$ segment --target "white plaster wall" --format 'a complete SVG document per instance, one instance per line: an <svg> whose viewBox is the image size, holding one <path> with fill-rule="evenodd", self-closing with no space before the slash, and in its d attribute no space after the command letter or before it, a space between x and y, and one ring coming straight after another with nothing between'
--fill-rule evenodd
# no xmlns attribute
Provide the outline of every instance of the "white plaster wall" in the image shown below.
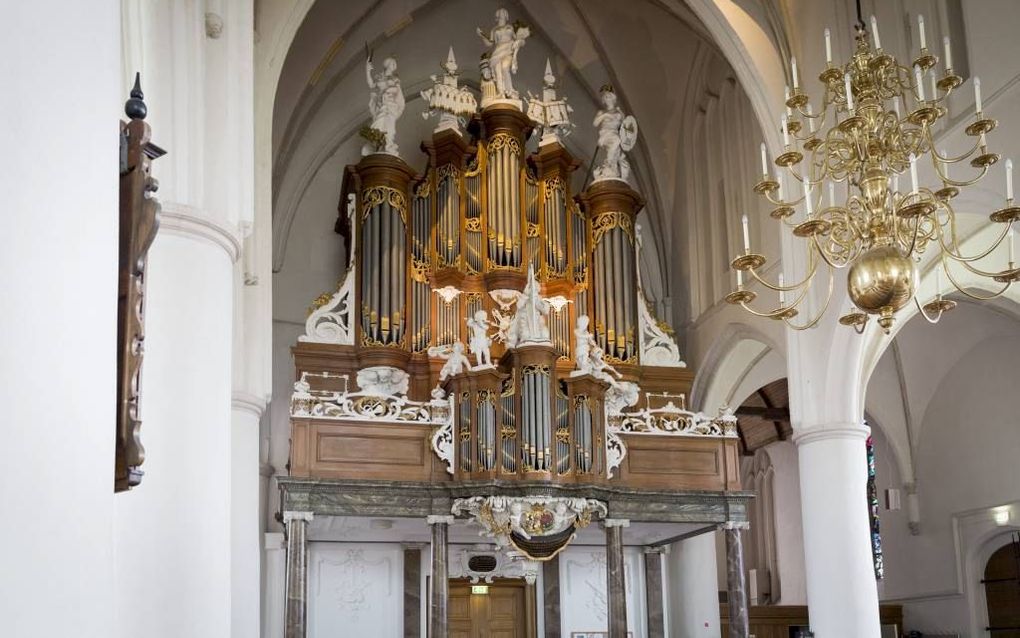
<svg viewBox="0 0 1020 638"><path fill-rule="evenodd" d="M802 518L800 514L800 479L796 445L791 441L779 441L768 445L765 449L771 459L774 472L773 487L777 559L781 588L780 598L777 602L782 605L806 605L807 601L804 559Z"/></svg>
<svg viewBox="0 0 1020 638"><path fill-rule="evenodd" d="M368 543L330 543L314 542L309 544L308 605L308 638L330 638L341 635L398 638L403 635L403 548L398 544Z"/></svg>
<svg viewBox="0 0 1020 638"><path fill-rule="evenodd" d="M0 481L0 501L8 518L0 535L0 633L6 636L72 636L106 638L113 633L113 537L112 533L117 292L118 197L116 153L117 121L122 112L119 66L119 2L108 0L84 3L70 0L4 4L0 27L0 83L4 87L0 105L0 187L5 199L0 216L0 290L3 310L0 314L0 403L5 407L0 429L6 477Z"/></svg>
<svg viewBox="0 0 1020 638"><path fill-rule="evenodd" d="M573 632L607 631L608 624L606 554L605 549L594 546L570 546L560 554L560 582L561 634L568 637ZM627 594L627 615L628 631L633 633L633 638L645 638L647 634L647 620L643 550L639 547L625 547L624 565Z"/></svg>
<svg viewBox="0 0 1020 638"><path fill-rule="evenodd" d="M921 515L921 535L911 536L905 524L905 511L883 513L883 539L886 555L885 598L904 602L907 629L926 631L947 630L969 632L970 617L965 593L978 585L960 571L965 557L975 548L961 542L954 518L971 510L996 506L1020 500L1020 470L1015 462L1016 450L1020 449L1020 429L1017 415L1020 402L1016 395L1015 363L1020 357L1020 336L984 340L965 355L941 380L924 414L923 435L918 444L916 463ZM899 476L879 465L879 488L894 486Z"/></svg>
<svg viewBox="0 0 1020 638"><path fill-rule="evenodd" d="M668 635L672 638L716 638L720 637L719 590L725 587L725 581L718 581L717 568L716 533L709 532L670 545L666 560L665 580L668 584L668 596L666 602L668 613Z"/></svg>

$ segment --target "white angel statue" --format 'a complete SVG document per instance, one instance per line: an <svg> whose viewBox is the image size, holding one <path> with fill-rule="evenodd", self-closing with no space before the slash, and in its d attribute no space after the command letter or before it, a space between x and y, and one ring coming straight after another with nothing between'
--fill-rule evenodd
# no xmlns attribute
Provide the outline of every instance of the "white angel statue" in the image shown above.
<svg viewBox="0 0 1020 638"><path fill-rule="evenodd" d="M428 349L429 356L443 358L445 362L440 371L440 383L445 382L449 378L462 373L471 366L468 358L465 354L465 348L462 342L456 341L452 345L440 346L434 346Z"/></svg>
<svg viewBox="0 0 1020 638"><path fill-rule="evenodd" d="M366 60L366 78L370 91L369 110L372 116L372 123L361 132L366 141L362 148L362 156L380 152L394 155L398 155L398 147L395 140L396 123L404 111L405 101L397 71L397 61L389 56L383 62L383 73L373 75L372 57L370 53Z"/></svg>
<svg viewBox="0 0 1020 638"><path fill-rule="evenodd" d="M625 115L617 104L617 97L612 86L607 84L602 87L601 94L603 108L598 111L592 123L598 130L597 146L603 157L601 163L594 169L595 179L619 179L627 182L630 171L630 165L625 154L633 148L637 140L637 122L633 116Z"/></svg>
<svg viewBox="0 0 1020 638"><path fill-rule="evenodd" d="M495 84L497 95L502 98L517 99L520 95L513 87L512 76L517 73L518 63L518 51L524 45L526 38L530 36L530 31L528 27L519 23L509 24L509 12L504 8L499 8L496 13L496 24L486 33L482 28L478 28L477 32L485 44L492 48L488 53L488 66Z"/></svg>
<svg viewBox="0 0 1020 638"><path fill-rule="evenodd" d="M597 350L601 351L594 337L588 330L590 319L587 315L578 315L574 332L575 338L575 345L574 354L576 369L570 373L570 376L580 376L593 373L593 352Z"/></svg>
<svg viewBox="0 0 1020 638"><path fill-rule="evenodd" d="M469 344L469 350L476 358L477 364L476 368L491 367L492 363L490 350L492 342L491 337L487 334L490 324L485 310L478 310L472 318L468 318L466 322L467 327L471 330L471 336Z"/></svg>

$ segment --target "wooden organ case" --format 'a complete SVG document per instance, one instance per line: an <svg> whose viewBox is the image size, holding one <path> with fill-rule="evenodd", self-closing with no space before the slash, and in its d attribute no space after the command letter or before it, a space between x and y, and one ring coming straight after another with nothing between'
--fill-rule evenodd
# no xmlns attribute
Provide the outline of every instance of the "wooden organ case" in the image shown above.
<svg viewBox="0 0 1020 638"><path fill-rule="evenodd" d="M617 484L654 489L739 490L735 418L711 418L688 411L685 401L694 374L680 363L677 347L651 312L639 284L637 215L645 202L624 180L599 179L578 195L570 190L580 163L557 140L528 155L525 149L534 124L522 111L510 104L491 104L474 117L465 136L455 130L440 130L421 146L429 161L421 176L395 155L372 153L344 171L337 231L345 237L350 255L347 275L336 292L320 297L294 352L297 374L292 406L291 476L330 479L382 478L435 482L496 479L589 484ZM472 338L468 320L481 311L493 322L492 367L472 366L440 380L448 351ZM517 303L533 278L546 307L547 340L513 343L512 325ZM578 319L587 315L595 348L618 375L575 373Z"/></svg>

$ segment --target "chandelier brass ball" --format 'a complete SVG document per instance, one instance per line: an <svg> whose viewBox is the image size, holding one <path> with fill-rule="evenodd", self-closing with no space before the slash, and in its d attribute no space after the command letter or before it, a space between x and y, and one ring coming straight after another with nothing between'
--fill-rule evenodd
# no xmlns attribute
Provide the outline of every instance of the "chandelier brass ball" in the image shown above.
<svg viewBox="0 0 1020 638"><path fill-rule="evenodd" d="M887 317L904 307L913 297L918 284L918 273L912 260L904 256L896 246L885 245L873 248L859 257L851 267L848 276L848 288L851 299L857 307L871 314L880 314Z"/></svg>

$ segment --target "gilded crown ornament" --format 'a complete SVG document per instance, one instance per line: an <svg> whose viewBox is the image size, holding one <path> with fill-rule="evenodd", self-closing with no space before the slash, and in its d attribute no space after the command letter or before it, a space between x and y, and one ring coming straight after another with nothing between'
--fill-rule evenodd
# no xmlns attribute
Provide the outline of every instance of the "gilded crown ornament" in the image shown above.
<svg viewBox="0 0 1020 638"><path fill-rule="evenodd" d="M964 189L982 180L1001 157L988 149L987 136L998 124L982 112L980 78L973 78L976 108L973 120L965 129L973 143L968 151L956 155L937 148L932 129L946 115L948 98L964 81L953 69L949 37L945 37L943 63L928 49L923 16L918 17L920 52L908 68L882 48L877 21L872 15L870 36L858 14L854 52L847 64L833 64L830 31L825 29L826 67L819 77L824 93L817 112L801 87L795 58L791 59L792 92L788 87L781 125L784 147L774 159L776 175L771 174L765 143L761 145L762 176L753 189L773 206L769 216L806 242L807 258L804 278L787 283L780 273L777 284L768 281L759 273L767 258L750 250L747 214L742 217L744 253L731 261L738 287L724 299L758 316L783 321L796 330L814 327L824 314L832 297L834 270L848 268L848 293L855 308L839 320L861 334L872 315L888 334L898 312L913 301L931 324L957 304L941 295L941 280L944 275L956 290L968 297L984 300L1002 295L1020 276L1014 257L1012 224L1020 218L1020 208L1014 202L1011 159L1005 162L1006 195L1003 207L991 213L985 225L996 236L989 247L966 252L954 201ZM936 278L939 283L934 299L921 305L918 265L927 249L937 252ZM816 277L826 272L828 292L817 316L798 320L799 308ZM760 312L749 306L758 295L745 287L744 276L778 294L778 307ZM960 279L969 273L995 281L990 293L975 293ZM918 163L931 163L936 183L923 185L918 178ZM901 179L910 187L901 189Z"/></svg>

